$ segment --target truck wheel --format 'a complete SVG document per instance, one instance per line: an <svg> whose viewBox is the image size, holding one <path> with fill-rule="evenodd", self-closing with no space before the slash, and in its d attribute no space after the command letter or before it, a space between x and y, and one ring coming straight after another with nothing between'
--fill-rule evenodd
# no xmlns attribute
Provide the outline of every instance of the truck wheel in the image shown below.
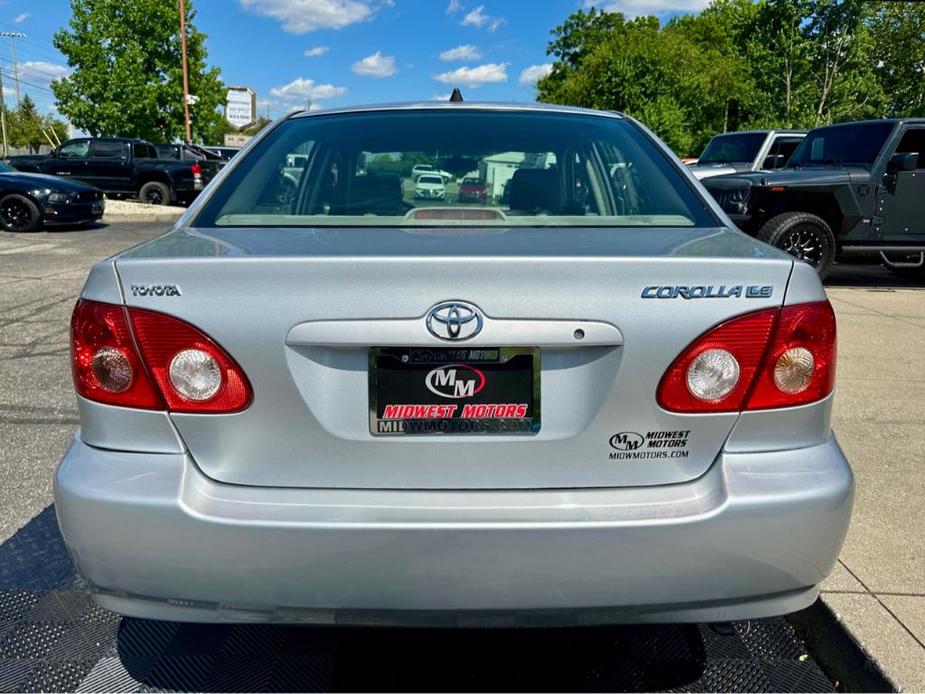
<svg viewBox="0 0 925 694"><path fill-rule="evenodd" d="M831 270L835 257L836 245L833 233L829 225L821 218L813 214L801 212L788 212L772 218L763 225L757 234L758 239L787 252L795 257L808 263L815 268L821 279L825 279Z"/></svg>
<svg viewBox="0 0 925 694"><path fill-rule="evenodd" d="M42 216L36 204L27 197L16 194L10 194L0 199L0 224L5 230L13 232L36 232L42 227Z"/></svg>
<svg viewBox="0 0 925 694"><path fill-rule="evenodd" d="M170 203L171 196L170 189L166 184L155 181L144 183L139 191L139 199L143 204L158 205L166 205Z"/></svg>

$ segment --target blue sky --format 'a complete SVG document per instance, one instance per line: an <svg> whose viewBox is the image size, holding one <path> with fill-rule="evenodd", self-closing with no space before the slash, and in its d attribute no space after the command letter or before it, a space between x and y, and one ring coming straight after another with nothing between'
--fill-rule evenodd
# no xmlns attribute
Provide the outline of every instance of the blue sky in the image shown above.
<svg viewBox="0 0 925 694"><path fill-rule="evenodd" d="M275 117L311 102L314 108L362 103L441 98L460 85L467 100L533 101L535 79L549 67L545 50L551 29L580 7L592 4L587 0L195 0L196 26L208 35L209 63L220 68L226 84L250 86L257 91L261 111ZM30 94L44 111L54 108L48 81L67 73L66 60L52 47L51 36L70 17L69 0L0 0L0 31L21 31L29 36L16 42L22 91ZM657 14L664 17L683 11L694 11L706 5L706 0L608 0L597 5L631 14ZM12 62L9 39L0 38L0 60L3 66L4 92L9 104L12 94Z"/></svg>

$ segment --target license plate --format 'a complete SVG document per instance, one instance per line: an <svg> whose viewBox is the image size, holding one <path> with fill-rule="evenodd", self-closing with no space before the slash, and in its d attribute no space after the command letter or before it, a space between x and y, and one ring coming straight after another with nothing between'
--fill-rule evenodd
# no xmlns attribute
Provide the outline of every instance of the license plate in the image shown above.
<svg viewBox="0 0 925 694"><path fill-rule="evenodd" d="M462 434L536 434L540 428L540 356L538 348L371 348L369 354L369 392L370 430L373 435Z"/></svg>

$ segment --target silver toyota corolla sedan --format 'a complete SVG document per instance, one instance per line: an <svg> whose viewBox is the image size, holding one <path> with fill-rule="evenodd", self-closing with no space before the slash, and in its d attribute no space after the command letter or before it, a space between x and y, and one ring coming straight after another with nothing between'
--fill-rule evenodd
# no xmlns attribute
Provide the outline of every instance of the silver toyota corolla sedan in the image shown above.
<svg viewBox="0 0 925 694"><path fill-rule="evenodd" d="M224 170L170 232L96 265L72 314L72 363L82 425L56 474L56 510L68 549L100 605L126 615L174 620L492 625L733 620L785 613L808 606L835 561L848 527L853 497L853 475L830 429L836 354L835 318L814 269L739 232L670 151L640 124L623 115L561 107L430 103L293 114L272 125ZM416 200L412 168L423 163L453 175L443 200ZM461 179L477 179L485 198L462 203L457 192Z"/></svg>

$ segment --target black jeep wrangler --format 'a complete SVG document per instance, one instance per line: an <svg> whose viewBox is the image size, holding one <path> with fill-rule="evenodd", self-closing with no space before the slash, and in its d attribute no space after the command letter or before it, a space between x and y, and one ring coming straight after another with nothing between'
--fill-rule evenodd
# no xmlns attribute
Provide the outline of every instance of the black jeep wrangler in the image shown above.
<svg viewBox="0 0 925 694"><path fill-rule="evenodd" d="M813 265L823 279L829 272L837 255L874 255L895 273L925 276L925 118L854 122L817 128L809 132L784 169L772 172L756 172L725 175L703 180L704 185L742 230Z"/></svg>

